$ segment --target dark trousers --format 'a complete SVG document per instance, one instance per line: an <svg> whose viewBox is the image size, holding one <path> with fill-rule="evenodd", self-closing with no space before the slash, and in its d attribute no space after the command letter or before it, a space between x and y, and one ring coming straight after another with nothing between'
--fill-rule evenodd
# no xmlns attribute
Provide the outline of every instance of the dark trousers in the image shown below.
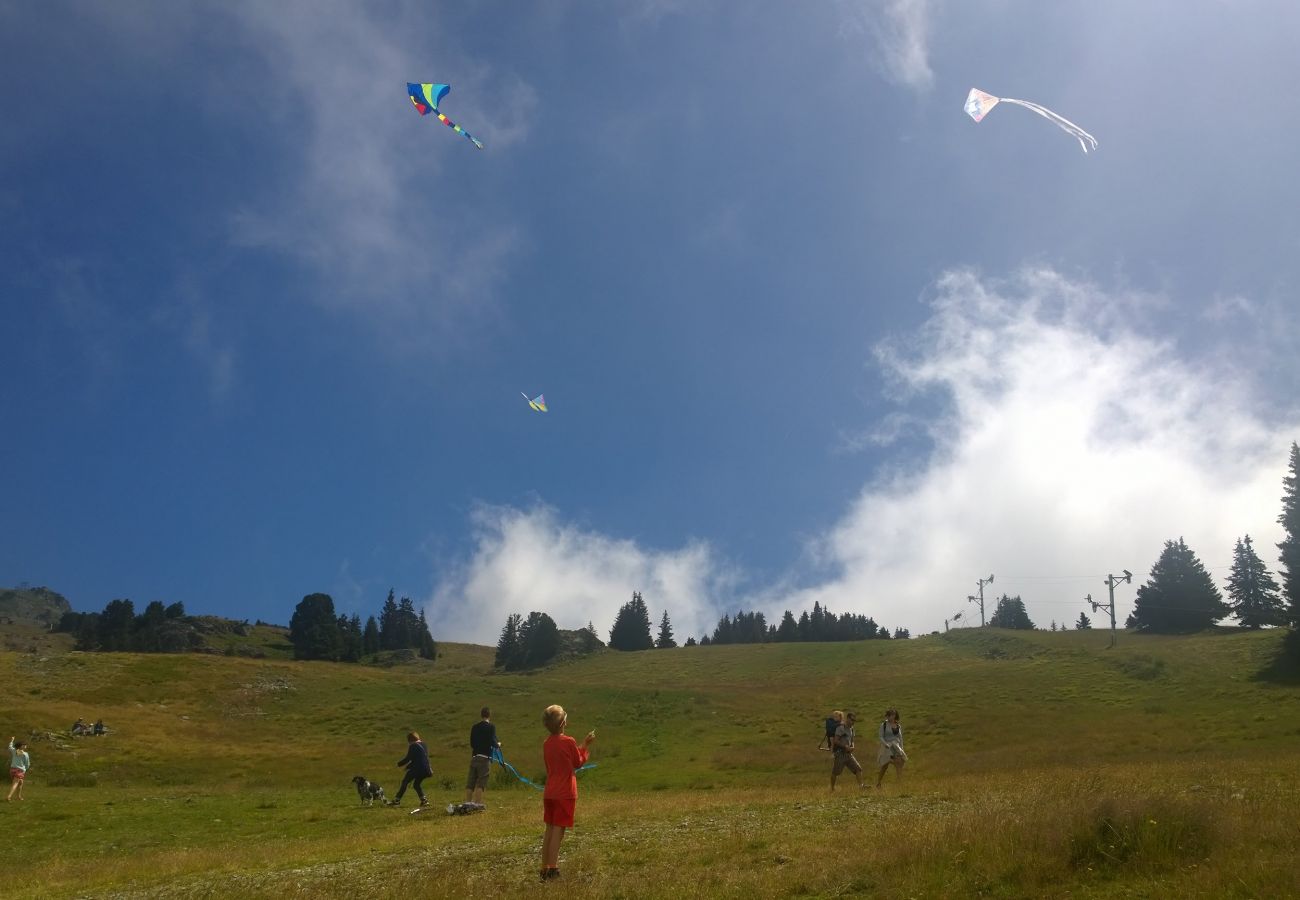
<svg viewBox="0 0 1300 900"><path fill-rule="evenodd" d="M416 775L408 769L396 793L395 800L400 800L404 794L408 786L413 784L416 793L419 797L422 803L426 801L426 796L422 788L422 783L425 778L430 776L422 775Z"/></svg>

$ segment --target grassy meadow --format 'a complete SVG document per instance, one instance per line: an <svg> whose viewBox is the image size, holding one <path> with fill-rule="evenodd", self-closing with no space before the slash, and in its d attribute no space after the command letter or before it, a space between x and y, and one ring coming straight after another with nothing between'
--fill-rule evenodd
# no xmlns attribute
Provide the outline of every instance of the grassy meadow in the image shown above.
<svg viewBox="0 0 1300 900"><path fill-rule="evenodd" d="M0 870L0 895L162 897L524 896L545 890L581 897L755 896L1004 897L1300 897L1300 682L1259 677L1278 651L1281 634L1226 631L1186 637L1122 636L1110 651L1105 632L1013 632L968 629L914 640L842 644L719 646L625 654L607 652L531 674L494 674L490 648L441 643L438 662L381 667L200 655L85 654L54 644L0 653L0 730L37 734L25 800L3 808L11 858ZM507 758L528 776L540 775L541 709L554 701L567 706L575 736L595 727L594 769L582 775L577 826L563 842L560 882L539 885L540 794L494 770L486 814L449 818L440 808L463 797L468 731L483 703L491 704ZM901 783L891 770L882 789L860 791L847 772L834 795L828 791L830 754L816 750L825 713L833 706L860 711L859 755L874 782L874 728L887 704L900 707L910 761ZM436 776L426 783L434 811L361 807L349 779L360 773L395 793L409 729L426 737ZM71 738L66 729L76 717L103 718L113 731L103 738Z"/></svg>

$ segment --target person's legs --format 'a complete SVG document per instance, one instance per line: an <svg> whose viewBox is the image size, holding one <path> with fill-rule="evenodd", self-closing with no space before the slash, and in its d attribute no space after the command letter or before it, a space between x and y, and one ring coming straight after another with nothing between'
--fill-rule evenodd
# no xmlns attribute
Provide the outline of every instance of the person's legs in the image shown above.
<svg viewBox="0 0 1300 900"><path fill-rule="evenodd" d="M394 805L400 801L407 788L415 778L412 773L408 771L404 776L397 792L392 801Z"/></svg>
<svg viewBox="0 0 1300 900"><path fill-rule="evenodd" d="M21 783L20 779L15 776L12 780L11 788L6 798L7 802L13 799L14 794L18 789Z"/></svg>
<svg viewBox="0 0 1300 900"><path fill-rule="evenodd" d="M421 776L412 780L413 786L418 797L419 797L421 805L427 805L428 801L422 787L422 782L426 776Z"/></svg>
<svg viewBox="0 0 1300 900"><path fill-rule="evenodd" d="M888 769L889 763L885 763L884 765L880 766L876 786L877 788L881 787L884 775L887 769Z"/></svg>
<svg viewBox="0 0 1300 900"><path fill-rule="evenodd" d="M482 787L476 787L472 793L472 802L482 805L483 803L483 799L484 791Z"/></svg>

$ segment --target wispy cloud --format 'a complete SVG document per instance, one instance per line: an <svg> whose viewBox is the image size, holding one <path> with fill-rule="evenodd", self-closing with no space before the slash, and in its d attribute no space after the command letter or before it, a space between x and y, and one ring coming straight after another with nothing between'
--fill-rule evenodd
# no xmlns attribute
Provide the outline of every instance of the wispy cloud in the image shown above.
<svg viewBox="0 0 1300 900"><path fill-rule="evenodd" d="M275 87L266 100L290 157L284 190L241 207L232 217L233 241L244 246L267 248L294 258L318 276L316 298L324 305L364 311L367 319L400 333L447 336L457 319L489 309L493 293L520 241L515 226L463 207L448 216L449 197L459 196L452 182L446 190L430 190L441 179L455 178L443 157L461 153L455 165L490 168L491 159L429 121L418 121L404 95L405 81L438 76L454 80L454 117L497 153L526 139L537 100L534 89L517 78L488 71L449 50L440 54L439 72L429 73L427 56L398 40L405 32L393 22L423 20L428 11L414 4L400 5L395 15L372 14L366 7L344 2L247 4L236 6L235 19L275 76Z"/></svg>
<svg viewBox="0 0 1300 900"><path fill-rule="evenodd" d="M934 75L929 63L930 15L932 0L841 0L840 6L843 12L841 30L847 36L865 36L870 44L870 63L888 80L920 90L932 87Z"/></svg>
<svg viewBox="0 0 1300 900"><path fill-rule="evenodd" d="M716 618L713 598L728 588L729 572L705 543L692 542L676 551L650 551L633 542L593 532L562 522L554 511L543 506L528 510L483 506L472 515L475 546L470 562L444 579L426 608L432 628L455 639L494 643L508 614L542 611L552 616L561 628L580 628L590 621L605 640L619 608L631 599L632 591L641 591L656 626L665 609L680 640L712 628Z"/></svg>

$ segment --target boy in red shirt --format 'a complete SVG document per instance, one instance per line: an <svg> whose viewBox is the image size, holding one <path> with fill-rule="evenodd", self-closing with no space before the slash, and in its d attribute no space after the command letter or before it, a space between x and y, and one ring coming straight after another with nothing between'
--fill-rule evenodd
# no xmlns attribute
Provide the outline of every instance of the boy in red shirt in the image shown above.
<svg viewBox="0 0 1300 900"><path fill-rule="evenodd" d="M587 734L581 748L573 738L563 733L567 723L567 714L561 706L551 705L544 710L543 723L550 733L543 746L547 777L543 800L545 829L543 842L541 879L545 881L558 877L558 858L560 845L566 829L573 827L577 793L576 770L588 761L589 747L595 738L594 730Z"/></svg>

